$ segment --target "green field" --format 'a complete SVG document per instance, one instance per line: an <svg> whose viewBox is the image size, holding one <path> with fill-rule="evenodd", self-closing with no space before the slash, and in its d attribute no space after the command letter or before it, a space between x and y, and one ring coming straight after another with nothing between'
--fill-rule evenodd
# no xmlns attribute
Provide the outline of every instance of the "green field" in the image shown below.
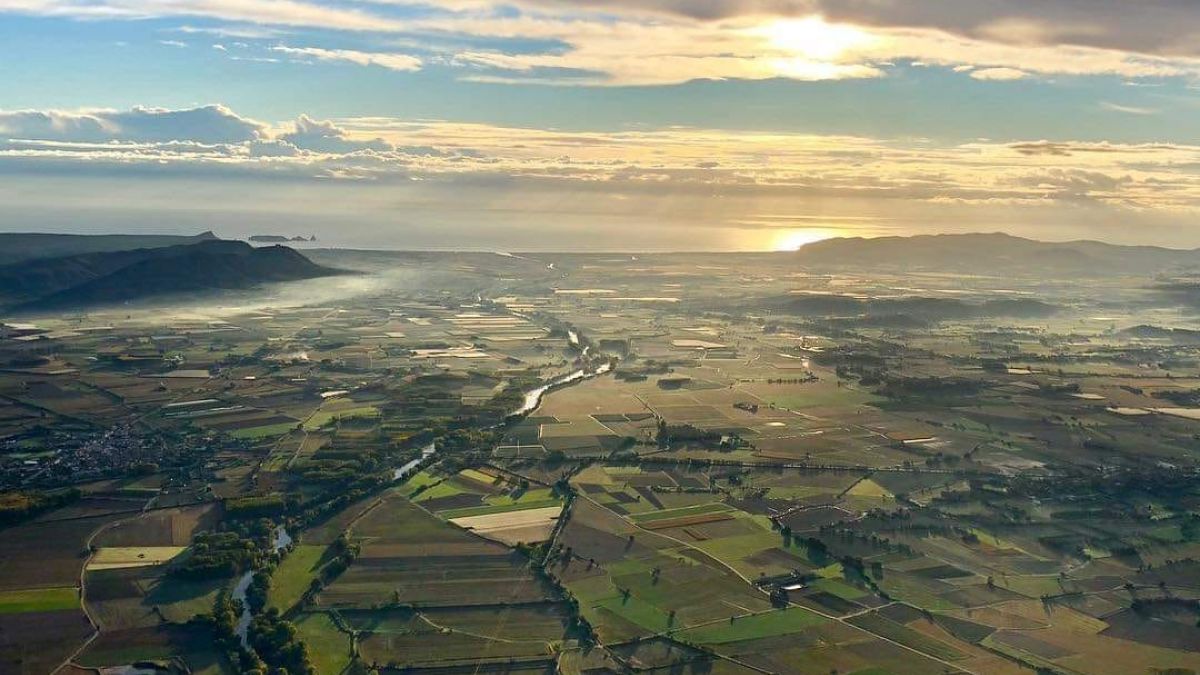
<svg viewBox="0 0 1200 675"><path fill-rule="evenodd" d="M185 623L196 615L211 612L216 598L226 585L224 579L202 580L192 580L182 579L169 575L164 575L155 584L145 598L145 602L157 607L159 612L169 621L177 623Z"/></svg>
<svg viewBox="0 0 1200 675"><path fill-rule="evenodd" d="M725 621L684 631L677 635L691 642L707 644L720 644L790 634L807 628L825 623L827 619L804 609L796 607L789 608L737 619L730 622Z"/></svg>
<svg viewBox="0 0 1200 675"><path fill-rule="evenodd" d="M283 423L270 425L240 429L230 432L230 435L236 438L250 440L256 440L269 437L282 435L294 430L296 425L293 423Z"/></svg>
<svg viewBox="0 0 1200 675"><path fill-rule="evenodd" d="M319 410L303 423L303 429L307 431L314 431L327 425L335 420L359 417L371 417L379 415L379 410L373 406L362 406L335 410Z"/></svg>
<svg viewBox="0 0 1200 675"><path fill-rule="evenodd" d="M720 502L656 511L632 516L631 517L636 523L644 523L690 516L731 511L732 507Z"/></svg>
<svg viewBox="0 0 1200 675"><path fill-rule="evenodd" d="M441 479L433 475L426 471L422 470L414 474L408 478L403 485L406 495L411 497L413 493L419 489L424 488L427 490L432 486L436 485Z"/></svg>
<svg viewBox="0 0 1200 675"><path fill-rule="evenodd" d="M450 480L443 480L437 483L435 478L433 483L423 483L430 486L414 496L413 500L417 502L421 502L444 497L450 497L465 493L467 492ZM407 493L411 496L418 487L414 487Z"/></svg>
<svg viewBox="0 0 1200 675"><path fill-rule="evenodd" d="M821 590L848 601L854 601L867 595L866 591L856 588L836 579L826 578L813 582L812 587Z"/></svg>
<svg viewBox="0 0 1200 675"><path fill-rule="evenodd" d="M0 592L0 614L52 611L74 609L80 606L78 590L72 587L53 588L6 591Z"/></svg>
<svg viewBox="0 0 1200 675"><path fill-rule="evenodd" d="M744 534L714 539L697 543L696 547L730 564L741 561L759 551L774 548L782 548L782 538L776 533L765 531Z"/></svg>
<svg viewBox="0 0 1200 675"><path fill-rule="evenodd" d="M351 657L349 636L341 632L330 617L323 613L303 614L294 622L300 636L307 646L309 655L317 675L339 675L350 665Z"/></svg>
<svg viewBox="0 0 1200 675"><path fill-rule="evenodd" d="M268 598L269 605L283 611L287 611L299 601L319 571L327 547L319 545L299 545L289 552L272 574Z"/></svg>
<svg viewBox="0 0 1200 675"><path fill-rule="evenodd" d="M852 624L870 632L943 660L956 660L965 658L965 655L944 642L928 636L874 613L869 613L847 620Z"/></svg>
<svg viewBox="0 0 1200 675"><path fill-rule="evenodd" d="M644 601L635 596L624 597L615 596L596 603L596 607L611 612L621 618L653 632L665 631L672 627L669 615L654 605Z"/></svg>
<svg viewBox="0 0 1200 675"><path fill-rule="evenodd" d="M485 498L486 503L496 506L505 506L515 504L521 504L529 502L539 502L554 499L553 492L550 488L535 488L526 490L515 496L509 494L501 495L493 495Z"/></svg>

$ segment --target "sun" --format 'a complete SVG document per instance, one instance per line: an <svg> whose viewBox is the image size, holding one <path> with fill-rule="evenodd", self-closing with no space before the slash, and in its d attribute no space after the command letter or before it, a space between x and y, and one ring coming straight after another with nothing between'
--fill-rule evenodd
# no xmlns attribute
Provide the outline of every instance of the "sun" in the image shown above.
<svg viewBox="0 0 1200 675"><path fill-rule="evenodd" d="M841 235L840 231L824 228L806 228L783 231L775 235L770 248L775 251L795 251L807 244L836 237Z"/></svg>
<svg viewBox="0 0 1200 675"><path fill-rule="evenodd" d="M847 24L830 24L817 15L801 19L789 19L774 21L761 27L758 32L766 38L774 47L791 56L824 63L836 62L852 50L866 46L876 39L867 32Z"/></svg>

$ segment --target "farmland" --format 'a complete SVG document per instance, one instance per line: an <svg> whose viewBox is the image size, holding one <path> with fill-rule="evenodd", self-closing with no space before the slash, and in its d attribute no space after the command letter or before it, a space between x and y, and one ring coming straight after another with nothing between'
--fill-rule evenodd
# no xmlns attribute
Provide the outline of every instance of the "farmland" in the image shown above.
<svg viewBox="0 0 1200 675"><path fill-rule="evenodd" d="M400 268L411 282L317 304L191 307L37 319L55 337L34 341L0 337L0 398L5 490L0 507L0 670L34 673L123 666L178 655L194 673L237 673L302 650L308 672L523 673L563 672L868 673L1200 672L1200 589L1196 419L1180 411L1200 387L1200 351L1185 333L1186 317L1145 304L1123 286L1067 287L1032 279L962 279L892 273L798 274L784 258L662 255L641 259L563 254L540 259L477 254L398 254L315 252L380 280ZM961 316L912 324L890 317L813 312L795 299L838 295L890 299L917 287L979 304L1000 295L1036 295L1062 309L1047 317ZM534 388L577 371L585 375L544 392L535 410L511 417ZM1128 316L1093 322L1113 296L1129 301ZM234 630L245 610L257 626L245 645Z"/></svg>

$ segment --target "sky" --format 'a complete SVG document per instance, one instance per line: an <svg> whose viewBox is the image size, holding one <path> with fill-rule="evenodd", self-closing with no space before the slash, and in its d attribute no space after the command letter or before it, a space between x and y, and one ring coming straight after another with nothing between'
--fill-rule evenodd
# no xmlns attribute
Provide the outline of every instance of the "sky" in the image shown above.
<svg viewBox="0 0 1200 675"><path fill-rule="evenodd" d="M125 232L316 235L323 244L369 248L516 250L785 250L828 237L998 231L1047 240L1083 239L1200 248L1200 7L1195 0L548 0L0 0L0 231Z"/></svg>

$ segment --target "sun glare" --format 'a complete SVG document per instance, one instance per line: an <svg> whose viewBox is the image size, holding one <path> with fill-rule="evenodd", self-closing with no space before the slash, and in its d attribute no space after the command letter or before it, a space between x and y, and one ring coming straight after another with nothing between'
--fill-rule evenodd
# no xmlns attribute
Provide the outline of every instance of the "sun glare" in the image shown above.
<svg viewBox="0 0 1200 675"><path fill-rule="evenodd" d="M870 44L875 38L865 31L845 24L831 24L816 16L800 19L792 19L775 21L764 26L760 31L770 42L773 46L793 56L821 62L829 62L836 61L850 51Z"/></svg>
<svg viewBox="0 0 1200 675"><path fill-rule="evenodd" d="M775 251L794 251L807 244L843 235L838 230L819 228L805 228L803 229L787 230L779 233L774 237L771 248Z"/></svg>

